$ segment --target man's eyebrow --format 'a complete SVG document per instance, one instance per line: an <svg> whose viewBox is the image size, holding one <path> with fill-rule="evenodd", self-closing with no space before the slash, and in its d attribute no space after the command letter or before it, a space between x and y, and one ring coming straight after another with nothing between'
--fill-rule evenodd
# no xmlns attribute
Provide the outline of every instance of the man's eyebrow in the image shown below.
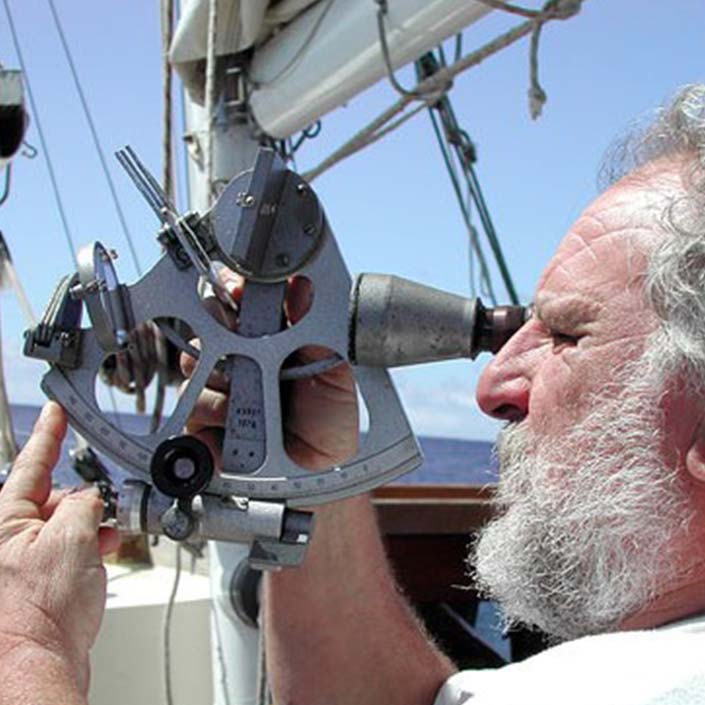
<svg viewBox="0 0 705 705"><path fill-rule="evenodd" d="M600 307L598 302L577 294L549 296L538 294L534 302L533 307L534 315L542 322L551 324L559 327L589 322L594 319Z"/></svg>

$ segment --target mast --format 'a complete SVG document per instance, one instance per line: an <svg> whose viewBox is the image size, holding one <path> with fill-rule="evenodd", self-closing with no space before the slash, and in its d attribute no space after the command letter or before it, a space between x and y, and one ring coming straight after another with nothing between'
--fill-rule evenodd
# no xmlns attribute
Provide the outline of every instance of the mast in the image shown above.
<svg viewBox="0 0 705 705"><path fill-rule="evenodd" d="M211 628L214 701L216 705L254 705L257 701L259 638L257 629L244 621L237 612L232 599L233 577L238 570L244 570L249 552L247 545L219 542L209 542L209 556L211 591L213 603ZM189 139L205 147L210 140L212 152L211 170L212 178L208 178L206 161L189 160L189 196L191 209L204 213L211 205L211 185L225 184L235 175L251 167L259 142L252 137L250 127L233 106L227 107L222 95L215 105L214 118L211 122L204 108L188 100L186 106L186 120Z"/></svg>

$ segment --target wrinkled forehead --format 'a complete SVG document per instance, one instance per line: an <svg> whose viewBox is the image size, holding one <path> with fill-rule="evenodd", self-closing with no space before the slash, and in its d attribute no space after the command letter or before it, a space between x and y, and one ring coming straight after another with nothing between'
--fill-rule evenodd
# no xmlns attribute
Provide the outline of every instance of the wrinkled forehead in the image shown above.
<svg viewBox="0 0 705 705"><path fill-rule="evenodd" d="M644 167L620 180L592 202L569 230L539 280L536 297L540 298L563 292L585 293L606 301L614 294L642 286L651 248L662 238L668 236L663 225L664 212L673 199L683 194L682 165L671 160L659 160Z"/></svg>

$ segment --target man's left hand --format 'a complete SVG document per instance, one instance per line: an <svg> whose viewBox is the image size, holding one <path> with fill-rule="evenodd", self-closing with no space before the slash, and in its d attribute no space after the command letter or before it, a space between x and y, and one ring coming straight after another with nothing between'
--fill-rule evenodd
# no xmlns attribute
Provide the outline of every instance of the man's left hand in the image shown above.
<svg viewBox="0 0 705 705"><path fill-rule="evenodd" d="M51 472L57 461L67 425L63 409L51 402L44 408L27 443L17 458L7 481L0 494L0 663L10 661L11 656L31 652L30 662L37 662L37 653L60 662L81 692L87 692L89 674L88 653L97 635L104 609L106 590L106 576L100 555L117 548L117 533L113 530L100 528L104 506L97 489L52 491Z"/></svg>

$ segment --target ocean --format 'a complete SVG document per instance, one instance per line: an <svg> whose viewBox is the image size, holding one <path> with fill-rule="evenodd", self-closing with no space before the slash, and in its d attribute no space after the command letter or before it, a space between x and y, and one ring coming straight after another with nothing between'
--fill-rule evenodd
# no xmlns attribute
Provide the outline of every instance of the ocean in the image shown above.
<svg viewBox="0 0 705 705"><path fill-rule="evenodd" d="M424 462L418 469L398 479L395 484L487 484L497 482L497 466L492 454L492 443L485 441L476 441L424 436L420 436L419 440L424 456ZM27 439L40 410L38 406L12 404L13 425L18 443L23 446ZM69 439L62 449L61 457L54 474L56 483L63 486L75 485L79 480L72 468L68 452L72 444ZM148 417L124 413L118 414L121 427L134 431L145 429L148 423ZM113 479L119 482L128 475L108 459L103 458Z"/></svg>

